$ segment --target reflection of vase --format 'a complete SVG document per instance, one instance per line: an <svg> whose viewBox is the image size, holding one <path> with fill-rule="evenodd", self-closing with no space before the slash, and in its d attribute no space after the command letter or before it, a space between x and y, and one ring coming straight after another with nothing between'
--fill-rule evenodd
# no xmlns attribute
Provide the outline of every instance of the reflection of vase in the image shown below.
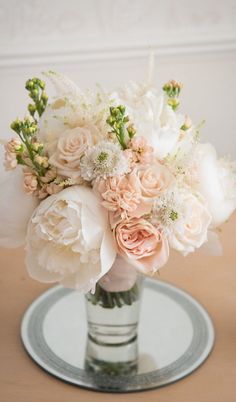
<svg viewBox="0 0 236 402"><path fill-rule="evenodd" d="M86 305L88 325L88 334L86 356L86 369L93 372L105 373L111 375L137 373L137 358L138 354L137 331L139 316L142 277L138 277L135 283L130 290L118 292L109 292L105 290L99 285L97 285L95 294L90 293L86 295Z"/></svg>

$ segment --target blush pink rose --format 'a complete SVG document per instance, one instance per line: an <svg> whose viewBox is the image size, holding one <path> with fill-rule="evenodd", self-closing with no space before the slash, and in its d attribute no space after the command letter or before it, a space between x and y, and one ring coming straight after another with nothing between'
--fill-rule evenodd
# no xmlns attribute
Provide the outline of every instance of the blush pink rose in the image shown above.
<svg viewBox="0 0 236 402"><path fill-rule="evenodd" d="M94 190L98 192L102 198L102 205L116 216L120 216L125 219L128 216L140 216L146 213L150 212L150 206L144 203L141 197L141 193L139 184L134 173L132 173L125 176L117 176L109 177L105 179L101 179L95 182L94 186Z"/></svg>
<svg viewBox="0 0 236 402"><path fill-rule="evenodd" d="M140 271L147 274L151 274L155 272L165 264L169 257L169 247L168 242L160 228L154 227L151 223L144 219L133 218L131 219L123 220L116 226L114 233L117 244L119 254Z"/></svg>
<svg viewBox="0 0 236 402"><path fill-rule="evenodd" d="M161 164L156 160L152 164L148 165L139 165L133 170L136 176L137 184L140 188L142 197L145 202L151 202L158 197L168 190L172 184L174 180L173 176L170 172L168 168L167 168Z"/></svg>
<svg viewBox="0 0 236 402"><path fill-rule="evenodd" d="M77 127L66 131L59 137L56 148L54 152L50 157L49 161L52 166L57 168L57 173L63 176L70 177L76 180L80 175L80 159L84 154L87 148L93 144L91 134L89 130L85 128L81 127Z"/></svg>

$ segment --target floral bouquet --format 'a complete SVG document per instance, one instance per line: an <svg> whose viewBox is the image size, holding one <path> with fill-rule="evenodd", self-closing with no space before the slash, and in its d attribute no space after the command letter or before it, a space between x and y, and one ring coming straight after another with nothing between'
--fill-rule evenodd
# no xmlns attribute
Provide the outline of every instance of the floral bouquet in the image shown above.
<svg viewBox="0 0 236 402"><path fill-rule="evenodd" d="M101 89L83 92L73 83L61 74L49 72L45 74L55 87L56 95L49 104L45 89L45 83L37 77L26 81L26 88L32 101L28 106L29 116L21 120L17 119L10 125L16 136L5 144L5 170L14 170L6 176L1 197L1 244L5 246L18 246L26 242L26 266L31 277L43 282L59 282L66 287L74 288L89 294L92 301L106 307L120 306L132 303L137 298L136 283L137 273L153 275L167 262L171 247L185 255L201 248L208 249L216 254L220 252L220 245L215 228L227 220L236 207L236 185L235 164L224 158L218 159L213 145L200 142L200 124L196 127L187 115L179 113L179 96L183 85L173 80L164 85L161 94L154 87L144 84L132 84L113 92L106 92ZM10 215L6 213L11 201L20 205Z"/></svg>

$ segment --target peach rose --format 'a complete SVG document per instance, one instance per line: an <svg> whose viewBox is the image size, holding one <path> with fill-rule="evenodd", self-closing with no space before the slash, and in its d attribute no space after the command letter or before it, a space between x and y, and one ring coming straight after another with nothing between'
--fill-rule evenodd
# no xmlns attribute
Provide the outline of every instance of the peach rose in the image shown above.
<svg viewBox="0 0 236 402"><path fill-rule="evenodd" d="M100 193L103 200L102 205L107 209L112 212L114 212L115 216L121 215L122 219L128 216L140 216L146 213L150 212L150 206L146 205L142 202L140 188L139 184L134 173L132 173L125 176L119 176L109 177L106 179L102 179L94 183L94 190Z"/></svg>
<svg viewBox="0 0 236 402"><path fill-rule="evenodd" d="M87 128L78 127L73 129L65 131L59 138L56 149L55 149L54 153L50 156L49 163L53 166L57 168L58 174L76 179L80 176L80 158L84 155L85 151L92 143L92 137L90 132Z"/></svg>
<svg viewBox="0 0 236 402"><path fill-rule="evenodd" d="M161 195L167 190L168 190L172 183L174 179L172 175L168 169L164 166L160 164L156 159L152 164L148 165L139 165L133 170L136 175L136 179L140 188L142 197L146 202L151 202L155 199Z"/></svg>
<svg viewBox="0 0 236 402"><path fill-rule="evenodd" d="M140 271L147 274L151 274L155 272L167 262L169 255L169 247L168 242L160 228L154 227L151 223L144 219L133 218L131 219L123 220L116 226L114 233L117 244L119 254Z"/></svg>

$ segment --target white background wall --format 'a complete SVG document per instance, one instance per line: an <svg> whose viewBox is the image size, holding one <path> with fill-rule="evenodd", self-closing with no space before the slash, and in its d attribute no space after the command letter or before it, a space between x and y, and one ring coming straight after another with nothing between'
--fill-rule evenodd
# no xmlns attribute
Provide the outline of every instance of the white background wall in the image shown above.
<svg viewBox="0 0 236 402"><path fill-rule="evenodd" d="M0 0L0 137L8 139L11 135L9 124L16 116L23 116L26 110L27 99L24 87L26 79L48 69L60 71L68 75L82 87L94 86L97 81L104 86L110 88L131 80L141 80L146 78L148 55L151 48L156 53L155 81L159 87L170 78L182 81L184 85L182 97L182 110L190 114L196 123L203 119L207 121L202 133L202 140L214 142L220 154L226 153L236 157L236 0L217 1L213 0L52 0Z"/></svg>

